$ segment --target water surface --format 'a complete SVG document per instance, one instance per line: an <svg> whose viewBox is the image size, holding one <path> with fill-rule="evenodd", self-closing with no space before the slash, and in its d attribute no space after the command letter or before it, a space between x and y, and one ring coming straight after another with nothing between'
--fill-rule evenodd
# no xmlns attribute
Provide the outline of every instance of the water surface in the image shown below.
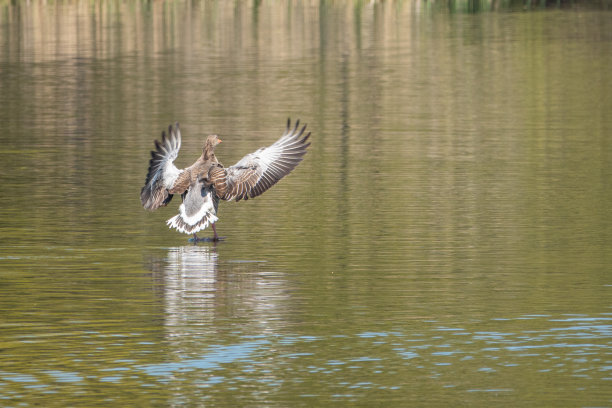
<svg viewBox="0 0 612 408"><path fill-rule="evenodd" d="M234 3L205 1L140 3L90 2L0 4L0 188L4 199L0 211L0 396L5 406L316 406L336 404L371 406L612 406L612 311L611 307L612 101L612 13L580 6L534 11L499 10L468 13L427 2L322 2ZM179 200L151 214L138 201L153 141L167 125L180 120L184 138L178 166L188 166L197 156L205 135L215 131L224 141L216 153L226 166L281 135L287 118L301 118L313 133L311 150L297 170L255 201L221 204L218 229L225 242L192 246L183 235L167 229L164 221L175 214Z"/></svg>

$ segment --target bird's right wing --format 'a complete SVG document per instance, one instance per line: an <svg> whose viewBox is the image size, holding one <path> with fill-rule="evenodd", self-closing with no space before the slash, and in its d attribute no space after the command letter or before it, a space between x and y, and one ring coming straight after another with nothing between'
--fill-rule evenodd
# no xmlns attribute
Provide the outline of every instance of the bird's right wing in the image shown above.
<svg viewBox="0 0 612 408"><path fill-rule="evenodd" d="M299 129L299 119L293 129L288 120L286 130L282 136L273 144L246 155L234 165L225 169L220 166L214 167L209 171L209 180L214 186L217 194L220 198L228 201L234 199L238 201L242 199L254 198L267 190L292 171L303 159L309 145L308 140L311 133L304 134L306 126Z"/></svg>
<svg viewBox="0 0 612 408"><path fill-rule="evenodd" d="M144 187L141 190L141 202L144 208L148 210L154 210L169 203L172 197L168 190L172 189L175 184L184 170L179 170L173 163L177 156L181 146L181 135L179 125L177 122L174 127L169 125L167 136L163 131L161 142L155 140L155 150L151 151L151 156L149 168Z"/></svg>

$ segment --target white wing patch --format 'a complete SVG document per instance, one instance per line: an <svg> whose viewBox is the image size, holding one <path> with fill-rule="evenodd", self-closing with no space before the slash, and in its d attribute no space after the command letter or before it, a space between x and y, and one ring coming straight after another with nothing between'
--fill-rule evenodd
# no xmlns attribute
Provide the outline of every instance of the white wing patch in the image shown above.
<svg viewBox="0 0 612 408"><path fill-rule="evenodd" d="M172 161L166 161L164 168L164 173L163 171L164 177L163 176L164 187L168 190L172 188L178 177L184 170L180 170L174 165Z"/></svg>

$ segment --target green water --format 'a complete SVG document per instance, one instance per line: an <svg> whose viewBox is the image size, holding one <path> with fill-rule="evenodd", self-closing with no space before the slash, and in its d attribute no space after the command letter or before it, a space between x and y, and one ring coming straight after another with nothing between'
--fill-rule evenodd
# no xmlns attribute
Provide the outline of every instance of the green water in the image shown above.
<svg viewBox="0 0 612 408"><path fill-rule="evenodd" d="M612 405L612 96L612 12L578 6L532 11L514 8L472 14L432 2L35 2L0 3L0 266L0 406L608 406ZM312 133L312 145L303 163L288 177L254 201L221 204L217 227L223 243L190 245L187 236L166 228L165 220L176 214L180 199L153 213L142 210L139 197L154 140L167 125L179 120L184 136L178 167L192 164L208 132L221 135L217 156L226 166L281 136L287 117L300 118Z"/></svg>

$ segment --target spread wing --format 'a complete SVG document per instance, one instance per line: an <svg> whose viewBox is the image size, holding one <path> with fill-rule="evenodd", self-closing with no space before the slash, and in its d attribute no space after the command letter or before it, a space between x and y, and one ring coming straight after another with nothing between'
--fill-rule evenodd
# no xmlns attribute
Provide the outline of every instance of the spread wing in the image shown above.
<svg viewBox="0 0 612 408"><path fill-rule="evenodd" d="M169 203L173 196L168 192L175 184L184 170L179 170L173 163L177 156L181 146L181 135L179 125L177 122L174 127L169 125L167 136L163 131L161 142L155 139L155 150L151 151L151 156L149 168L144 187L141 190L141 202L144 208L148 210L154 210Z"/></svg>
<svg viewBox="0 0 612 408"><path fill-rule="evenodd" d="M271 145L260 149L245 156L234 165L224 169L221 165L210 168L208 180L214 185L216 193L220 198L228 201L234 199L238 201L258 196L267 190L292 171L303 159L309 145L307 141L310 136L310 132L304 135L306 125L299 129L299 119L296 123L295 127L291 129L291 123L288 119L286 130L281 138Z"/></svg>

